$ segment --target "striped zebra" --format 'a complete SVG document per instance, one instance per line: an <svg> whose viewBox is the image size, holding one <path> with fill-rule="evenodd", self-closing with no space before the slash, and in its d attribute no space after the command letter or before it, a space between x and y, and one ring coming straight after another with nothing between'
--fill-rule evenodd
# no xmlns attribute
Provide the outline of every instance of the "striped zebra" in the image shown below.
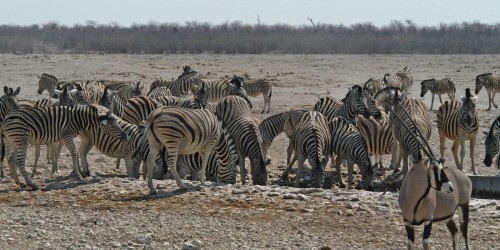
<svg viewBox="0 0 500 250"><path fill-rule="evenodd" d="M212 181L221 183L232 184L236 184L236 171L238 163L238 155L232 138L228 131L223 129L223 133L220 137L215 148L209 156L206 168L206 179ZM188 155L184 155L180 156L177 164L179 176L183 178L189 173L191 174L192 180L197 180L199 176L198 176L202 166L201 157L199 153Z"/></svg>
<svg viewBox="0 0 500 250"><path fill-rule="evenodd" d="M271 99L272 95L272 84L266 79L256 79L258 80L249 81L245 81L243 87L245 90L248 96L256 97L257 96L261 94L263 94L262 95L264 99L264 105L261 114L268 113L270 112ZM267 112L265 111L267 106Z"/></svg>
<svg viewBox="0 0 500 250"><path fill-rule="evenodd" d="M18 95L20 91L20 87L18 87L15 91L11 88L4 86L4 93L5 94L0 97L0 125L2 124L4 120L10 113L19 109L18 100L17 94ZM2 178L4 177L3 164L3 159L6 152L5 145L2 144L1 148L0 171L0 177Z"/></svg>
<svg viewBox="0 0 500 250"><path fill-rule="evenodd" d="M402 79L403 85L403 90L407 91L412 88L413 82L413 77L410 71L411 71L408 67L404 67L403 70L397 72L396 75L400 77Z"/></svg>
<svg viewBox="0 0 500 250"><path fill-rule="evenodd" d="M288 175L295 161L298 161L298 165L295 182L295 186L298 187L300 179L303 177L303 165L306 159L311 167L311 171L313 186L318 187L322 187L324 182L324 172L330 153L331 134L330 131L329 123L324 115L316 111L310 111L303 114L295 128L291 138L292 143L295 153L293 158L282 175L282 179L288 179Z"/></svg>
<svg viewBox="0 0 500 250"><path fill-rule="evenodd" d="M98 109L94 106L80 105L74 108L60 106L54 107L50 107L46 109L34 108L21 109L12 113L5 118L0 129L1 142L11 146L12 152L9 161L12 176L18 185L24 186L20 181L17 175L17 169L18 167L26 183L34 190L38 189L37 185L32 182L25 169L25 162L28 144L48 144L62 141L71 154L73 161L73 170L77 177L81 179L77 150L73 138L77 136L82 130L86 130L102 126L107 133L111 133L117 129L112 123L108 123L109 116L105 114L99 114ZM53 163L53 172L58 170L57 161L58 154L57 153Z"/></svg>
<svg viewBox="0 0 500 250"><path fill-rule="evenodd" d="M483 162L485 166L490 167L495 156L498 154L500 146L500 114L492 124L489 131L483 131L484 135L486 136L485 143L485 157ZM497 168L500 168L500 156L498 156L496 166L497 164Z"/></svg>
<svg viewBox="0 0 500 250"><path fill-rule="evenodd" d="M143 95L145 92L145 84L143 84L139 81L118 81L103 80L99 81L96 81L101 84L107 89L111 91L115 92L122 98L126 100L127 100L132 97L137 96Z"/></svg>
<svg viewBox="0 0 500 250"><path fill-rule="evenodd" d="M397 172L402 159L403 161L402 174L406 175L409 166L408 160L409 158L413 164L419 162L423 159L421 143L415 140L414 135L418 133L423 135L426 140L429 140L432 132L432 121L430 118L426 105L420 100L412 98L406 98L406 92L395 89L391 94L391 101L393 105L389 120L392 125L394 139L397 143L393 146L393 156L398 161L393 163L394 171ZM399 117L401 119L397 119L395 116Z"/></svg>
<svg viewBox="0 0 500 250"><path fill-rule="evenodd" d="M294 128L298 122L301 115L306 112L312 110L312 105L302 105L294 107L287 111L276 114L268 117L262 120L258 125L262 138L262 149L266 160L269 160L268 154L269 148L273 142L274 138L283 132L286 132L287 137L291 137ZM287 153L287 165L289 164L291 156L293 152L293 147L290 141L288 146Z"/></svg>
<svg viewBox="0 0 500 250"><path fill-rule="evenodd" d="M251 109L253 107L244 88L244 79L238 76L234 75L230 78L216 81L202 81L205 83L208 90L208 102L219 102L223 98L230 95L236 95L246 100Z"/></svg>
<svg viewBox="0 0 500 250"><path fill-rule="evenodd" d="M182 98L174 96L165 96L157 98L153 98L142 96L131 98L127 103L123 109L122 119L133 124L140 125L142 121L146 119L153 110L161 106L172 106L193 109L202 109L206 107L208 103L207 99L208 95L206 86L203 82L200 88L196 85L192 87L196 90L192 98Z"/></svg>
<svg viewBox="0 0 500 250"><path fill-rule="evenodd" d="M383 79L379 78L373 79L375 78L370 78L364 83L363 90L364 93L370 95L374 95L383 88L383 83L384 85Z"/></svg>
<svg viewBox="0 0 500 250"><path fill-rule="evenodd" d="M161 79L156 79L152 82L149 90L148 95L155 89L159 87L167 87L171 92L173 96L182 97L186 97L191 91L192 87L195 83L196 79L200 79L201 75L197 72L190 69L186 69L184 66L184 72L176 79L169 81Z"/></svg>
<svg viewBox="0 0 500 250"><path fill-rule="evenodd" d="M425 94L429 91L431 92L432 96L431 102L431 106L429 110L433 110L433 104L435 95L438 95L440 103L441 104L442 104L442 100L441 95L443 94L447 94L450 100L455 98L455 94L456 90L454 81L452 79L448 78L444 78L440 80L430 79L428 79L421 82L421 92L420 96L423 98Z"/></svg>
<svg viewBox="0 0 500 250"><path fill-rule="evenodd" d="M57 88L58 89L59 83L58 79L55 76L44 73L40 76L38 76L39 80L38 83L38 87L37 94L42 95L43 91L47 90L49 94L50 97L53 97L56 93Z"/></svg>
<svg viewBox="0 0 500 250"><path fill-rule="evenodd" d="M164 87L159 87L154 89L150 92L148 94L149 97L154 98L158 98L166 96L172 96L172 93L168 87L162 86Z"/></svg>
<svg viewBox="0 0 500 250"><path fill-rule="evenodd" d="M267 172L266 167L269 163L269 161L265 161L262 149L262 137L253 117L249 106L246 100L238 96L226 96L216 105L216 115L223 125L230 133L234 140L239 157L239 161L241 180L243 184L246 184L246 180L245 157L249 157L251 166L252 181L254 185L267 185Z"/></svg>
<svg viewBox="0 0 500 250"><path fill-rule="evenodd" d="M106 89L106 88L102 83L95 81L87 81L83 83L76 84L76 88L68 91L71 97L76 104L93 104L100 105L101 103L102 97Z"/></svg>
<svg viewBox="0 0 500 250"><path fill-rule="evenodd" d="M486 73L488 74L483 74L476 76L475 91L476 96L482 88L484 86L487 92L488 96L488 105L489 105L487 110L491 110L491 105L492 103L495 108L498 108L498 106L494 101L495 95L500 92L500 75L493 75L490 73Z"/></svg>
<svg viewBox="0 0 500 250"><path fill-rule="evenodd" d="M404 89L403 80L397 75L393 75L386 73L383 78L384 86L387 87L393 87L401 89Z"/></svg>
<svg viewBox="0 0 500 250"><path fill-rule="evenodd" d="M337 180L340 187L344 188L345 185L341 175L340 166L345 159L347 161L348 169L348 189L350 189L353 181L353 166L355 162L358 166L362 176L360 186L368 190L373 191L373 187L374 173L366 144L362 136L353 124L343 117L335 117L330 123L331 142L330 145L332 153L336 154L335 166L337 174Z"/></svg>
<svg viewBox="0 0 500 250"><path fill-rule="evenodd" d="M354 118L359 114L361 114L367 118L371 115L367 107L365 94L364 96L362 88L358 85L355 85L351 88L349 88L348 92L342 102L328 96L321 98L316 102L314 106L314 110L319 112L323 114L328 120L332 120L335 117L341 116L347 119L351 122L354 122Z"/></svg>
<svg viewBox="0 0 500 250"><path fill-rule="evenodd" d="M479 131L479 120L476 111L476 97L472 95L470 89L466 88L466 96L461 98L461 102L457 100L449 100L444 102L440 107L437 113L437 124L440 141L440 153L442 158L444 154L446 137L454 142L451 149L453 154L456 165L459 169L463 171L463 161L465 154L465 141L470 141L470 153L472 170L474 175L476 175L474 160L474 154L477 135ZM461 149L460 154L461 160L458 159L458 149L459 145Z"/></svg>
<svg viewBox="0 0 500 250"><path fill-rule="evenodd" d="M182 182L177 171L177 164L178 156L192 154L199 152L201 156L202 167L200 173L200 180L202 185L205 185L205 173L209 155L216 145L222 132L216 116L208 110L201 109L201 110L186 109L177 107L161 107L152 112L146 121L146 125L143 140L147 138L150 149L150 154L147 161L147 166L148 186L150 190L150 194L156 194L152 179L153 175L153 168L156 164L154 161L163 146L166 148L167 164L178 186L183 189L188 188Z"/></svg>
<svg viewBox="0 0 500 250"><path fill-rule="evenodd" d="M392 128L390 121L381 121L370 118L371 119L367 119L361 116L357 116L355 119L356 123L356 127L364 139L367 147L368 153L371 155L378 156L378 163L380 168L384 167L383 166L382 155L387 155L392 153L394 144L394 140Z"/></svg>

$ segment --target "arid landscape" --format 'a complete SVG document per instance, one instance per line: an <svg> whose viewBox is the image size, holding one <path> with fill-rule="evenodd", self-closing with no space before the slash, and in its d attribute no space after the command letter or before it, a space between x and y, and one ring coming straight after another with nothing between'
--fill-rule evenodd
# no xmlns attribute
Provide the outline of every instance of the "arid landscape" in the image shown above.
<svg viewBox="0 0 500 250"><path fill-rule="evenodd" d="M384 190L382 183L390 170L383 168L375 183L376 192L340 189L334 185L329 189L294 188L278 179L286 166L286 148L289 140L282 134L274 140L270 150L271 162L267 187L211 184L201 188L199 182L187 182L190 187L187 191L180 191L172 180L155 181L159 195L149 196L145 180L127 179L124 165L115 172L115 161L94 149L88 154L92 176L78 181L67 177L71 170L71 157L65 148L60 158L61 176L50 177L50 164L46 164L43 149L38 175L34 180L43 190L34 192L20 190L10 177L0 180L0 249L260 249L406 249L406 234L397 201L398 193ZM137 80L149 85L155 78L172 79L182 73L182 66L189 65L210 80L221 79L235 74L248 79L266 78L273 83L271 114L259 115L263 102L262 96L252 97L254 116L260 120L300 104L314 104L319 96L330 95L339 99L344 98L348 87L357 84L361 85L371 77L382 77L386 73L394 74L405 66L410 68L415 81L408 95L420 99L420 82L425 79L450 77L455 81L458 97L465 95L465 88L475 89L475 76L484 73L500 74L500 55L228 55L195 54L137 55L70 54L66 55L28 54L24 55L0 54L0 86L21 87L20 98L37 100L48 95L36 95L38 75L48 73L56 76L60 81L79 79ZM495 199L472 199L469 233L471 249L500 249L500 196ZM492 122L500 113L500 109L486 110L489 103L484 89L479 93L477 109L481 130L488 130ZM444 223L435 223L430 240L433 249L451 249L451 237ZM475 165L479 175L493 176L500 173L500 169L484 167L484 136L480 132L475 148ZM437 97L430 114L435 124L430 142L435 154L439 155L439 138L435 122L439 101ZM454 166L448 139L445 155L446 165ZM466 141L465 173L471 174L468 145ZM422 227L417 227L415 245L421 250ZM31 146L26 168L31 171L34 150ZM429 93L423 99L430 108L431 97ZM327 166L327 176L333 176L333 169ZM465 249L463 238L459 237L460 249ZM391 157L384 156L386 167Z"/></svg>

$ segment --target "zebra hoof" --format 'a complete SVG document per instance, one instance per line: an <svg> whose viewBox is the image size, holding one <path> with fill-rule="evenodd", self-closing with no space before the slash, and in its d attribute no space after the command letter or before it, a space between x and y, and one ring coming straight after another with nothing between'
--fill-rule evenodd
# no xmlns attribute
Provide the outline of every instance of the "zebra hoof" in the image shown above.
<svg viewBox="0 0 500 250"><path fill-rule="evenodd" d="M28 186L24 183L20 183L22 182L16 184L21 188L23 188L23 189L27 187Z"/></svg>
<svg viewBox="0 0 500 250"><path fill-rule="evenodd" d="M88 171L83 171L82 176L85 177L89 177L90 175L90 170L86 170Z"/></svg>
<svg viewBox="0 0 500 250"><path fill-rule="evenodd" d="M156 190L152 190L148 193L151 195L157 195L157 191Z"/></svg>
<svg viewBox="0 0 500 250"><path fill-rule="evenodd" d="M342 188L346 188L346 185L343 183L339 183L339 187Z"/></svg>
<svg viewBox="0 0 500 250"><path fill-rule="evenodd" d="M35 191L39 190L38 186L36 184L32 184L30 185L31 187L31 191Z"/></svg>

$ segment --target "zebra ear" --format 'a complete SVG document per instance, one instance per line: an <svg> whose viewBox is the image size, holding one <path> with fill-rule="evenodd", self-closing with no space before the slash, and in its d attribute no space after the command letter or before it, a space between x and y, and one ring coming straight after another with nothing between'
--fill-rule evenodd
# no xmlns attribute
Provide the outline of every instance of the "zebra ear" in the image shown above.
<svg viewBox="0 0 500 250"><path fill-rule="evenodd" d="M489 134L489 132L484 130L480 131L484 134L482 135L488 136Z"/></svg>
<svg viewBox="0 0 500 250"><path fill-rule="evenodd" d="M4 91L5 95L9 95L9 88L6 86L4 86Z"/></svg>

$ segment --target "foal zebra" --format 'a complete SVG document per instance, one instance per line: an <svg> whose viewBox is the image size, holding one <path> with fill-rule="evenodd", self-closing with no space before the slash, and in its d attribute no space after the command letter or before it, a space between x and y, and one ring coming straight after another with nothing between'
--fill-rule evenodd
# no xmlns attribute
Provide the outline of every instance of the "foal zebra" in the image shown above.
<svg viewBox="0 0 500 250"><path fill-rule="evenodd" d="M272 84L266 79L256 79L258 80L249 81L245 81L243 87L245 90L248 96L250 96L254 97L259 95L261 93L264 99L264 105L261 114L268 113L270 112L271 99L272 93ZM267 106L267 112L265 111Z"/></svg>
<svg viewBox="0 0 500 250"><path fill-rule="evenodd" d="M494 101L495 94L500 92L500 75L493 75L490 73L486 73L488 74L483 74L476 76L475 91L476 96L482 88L484 86L486 89L488 96L488 103L489 105L487 110L491 110L491 105L492 103L495 108L498 108L498 106Z"/></svg>
<svg viewBox="0 0 500 250"><path fill-rule="evenodd" d="M354 122L354 118L359 114L361 114L367 118L371 115L367 107L366 102L366 98L363 94L362 88L358 85L354 85L353 87L349 89L347 94L343 101L339 101L331 97L324 97L317 101L314 106L314 110L319 112L323 114L328 120L332 120L335 117L341 116L345 118L350 122Z"/></svg>
<svg viewBox="0 0 500 250"><path fill-rule="evenodd" d="M108 123L109 116L99 114L98 109L94 106L80 105L74 108L60 106L54 107L50 107L46 109L32 108L21 109L8 115L3 122L0 131L1 143L3 141L12 147L12 153L9 159L9 163L12 175L18 185L23 186L18 177L16 168L19 168L22 175L26 183L34 190L39 188L32 182L25 169L25 162L28 144L47 144L62 141L70 152L73 160L73 170L77 177L81 179L77 150L73 138L77 136L81 131L94 129L105 124L107 133L110 133L116 129L113 123ZM57 153L53 163L53 171L57 170Z"/></svg>
<svg viewBox="0 0 500 250"><path fill-rule="evenodd" d="M146 127L142 141L147 138L150 149L150 154L147 160L147 168L148 186L150 190L150 194L156 194L152 179L153 175L153 167L156 165L155 160L162 147L166 147L167 164L178 186L183 189L188 188L182 182L177 171L177 161L179 155L195 154L197 151L201 156L202 167L200 173L200 180L202 185L205 185L205 173L208 160L210 154L216 145L222 132L216 116L208 110L196 110L173 107L164 107L156 109L146 120Z"/></svg>
<svg viewBox="0 0 500 250"><path fill-rule="evenodd" d="M44 73L40 76L38 76L39 80L38 83L38 87L37 94L42 95L43 91L47 90L49 94L50 98L56 95L55 91L58 87L58 80L55 76Z"/></svg>
<svg viewBox="0 0 500 250"><path fill-rule="evenodd" d="M420 96L423 98L425 94L429 91L431 92L432 96L430 110L434 109L433 108L433 104L435 95L438 95L440 103L442 104L442 100L441 95L443 94L447 94L450 100L455 98L455 94L456 90L454 81L452 79L448 78L443 78L445 79L438 80L432 79L428 79L421 82L421 92Z"/></svg>
<svg viewBox="0 0 500 250"><path fill-rule="evenodd" d="M472 170L474 175L476 175L474 160L474 155L476 139L479 129L479 120L475 109L476 105L476 97L472 95L470 89L466 88L466 97L462 97L461 102L457 100L453 100L445 101L440 107L437 113L437 125L440 141L440 153L442 158L444 154L446 137L453 140L452 151L457 168L463 171L463 161L465 154L465 141L470 140L470 153ZM459 162L458 155L458 150L459 142L461 149L460 154L461 158Z"/></svg>
<svg viewBox="0 0 500 250"><path fill-rule="evenodd" d="M332 152L336 154L335 165L337 173L337 180L340 187L345 187L345 185L341 175L340 166L344 160L347 160L348 166L348 187L350 190L353 179L353 166L355 162L360 169L362 177L361 182L361 188L365 188L370 191L374 190L373 186L374 174L370 159L364 139L353 124L352 124L346 119L342 117L336 117L330 122L331 144L330 144Z"/></svg>
<svg viewBox="0 0 500 250"><path fill-rule="evenodd" d="M490 128L489 132L483 131L486 137L485 144L485 157L483 163L488 167L490 167L495 156L498 154L500 146L500 114L492 124ZM498 169L500 166L500 156L498 156L497 158L497 162L496 164Z"/></svg>
<svg viewBox="0 0 500 250"><path fill-rule="evenodd" d="M291 138L291 142L296 153L287 168L282 175L282 179L288 179L288 175L294 163L298 160L298 165L295 182L295 186L298 187L300 179L303 177L303 165L306 159L308 160L311 170L313 186L318 187L322 187L324 182L324 170L331 152L330 146L331 140L331 136L329 124L325 116L318 112L314 111L310 111L303 114L295 128Z"/></svg>
<svg viewBox="0 0 500 250"><path fill-rule="evenodd" d="M241 180L243 184L246 184L246 180L245 157L249 157L251 165L252 181L254 185L267 185L267 172L266 167L269 163L269 161L265 161L262 149L262 137L253 117L248 103L242 98L238 96L226 96L216 105L216 113L218 118L222 123L224 128L227 128L234 140L239 157L239 161Z"/></svg>

